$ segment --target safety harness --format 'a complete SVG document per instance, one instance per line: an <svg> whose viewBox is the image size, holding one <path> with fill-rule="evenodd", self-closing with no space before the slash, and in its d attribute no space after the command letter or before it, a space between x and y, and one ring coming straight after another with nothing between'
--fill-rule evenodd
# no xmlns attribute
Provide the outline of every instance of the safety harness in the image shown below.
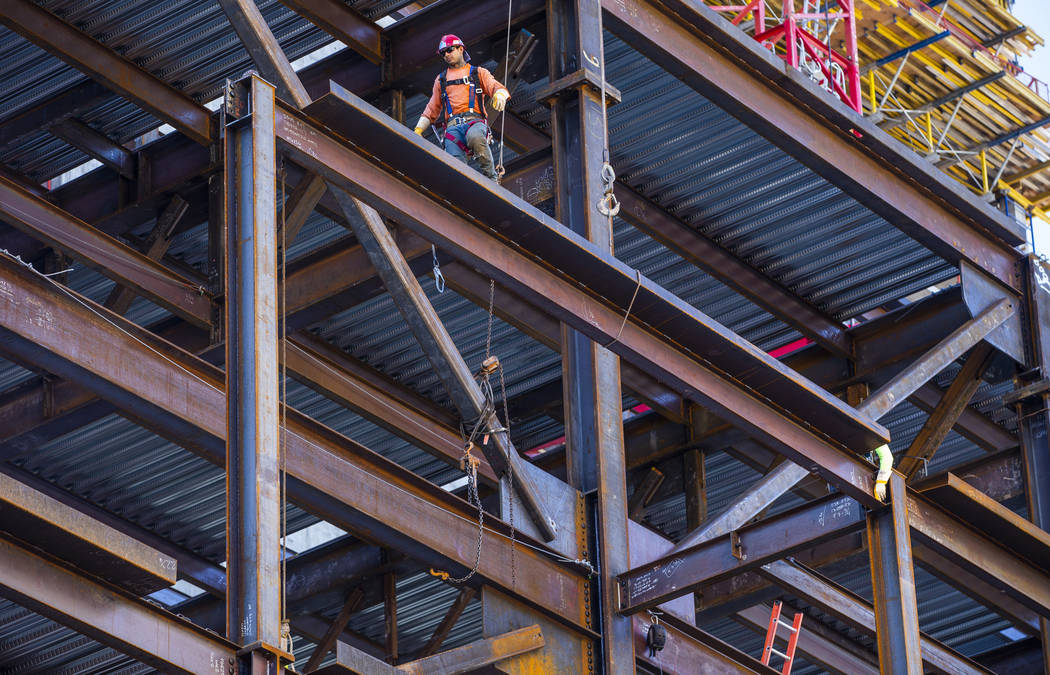
<svg viewBox="0 0 1050 675"><path fill-rule="evenodd" d="M487 128L487 115L485 103L485 95L477 74L476 66L470 65L467 76L453 80L447 80L447 70L439 75L442 100L444 104L444 128L440 136L443 148L445 142L449 140L454 141L469 158L474 156L467 144L445 131L455 117L450 100L447 93L447 87L455 85L465 85L469 87L468 112L459 115L470 114L480 115L469 121L468 131L475 123L485 123ZM476 102L480 97L481 105L476 107ZM487 140L491 143L491 136Z"/></svg>

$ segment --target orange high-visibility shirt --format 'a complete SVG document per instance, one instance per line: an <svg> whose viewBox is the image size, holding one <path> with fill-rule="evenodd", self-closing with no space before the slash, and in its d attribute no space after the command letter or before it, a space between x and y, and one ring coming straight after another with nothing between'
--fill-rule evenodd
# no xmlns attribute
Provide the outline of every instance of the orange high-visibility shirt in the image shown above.
<svg viewBox="0 0 1050 675"><path fill-rule="evenodd" d="M447 94L453 110L454 115L468 112L469 96L469 85L452 85L447 87ZM422 115L433 123L442 116L444 104L441 94L440 75L435 78L431 97ZM485 95L490 98L499 90L507 90L486 68L477 67L477 78ZM469 74L470 65L467 64L457 69L446 69L446 75L447 81L451 81L466 78ZM476 96L474 112L481 114L482 101Z"/></svg>

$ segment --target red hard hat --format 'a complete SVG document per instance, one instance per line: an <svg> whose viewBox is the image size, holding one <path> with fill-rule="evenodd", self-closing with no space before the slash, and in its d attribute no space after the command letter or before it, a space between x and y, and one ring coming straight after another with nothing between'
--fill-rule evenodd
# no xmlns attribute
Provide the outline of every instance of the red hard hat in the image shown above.
<svg viewBox="0 0 1050 675"><path fill-rule="evenodd" d="M442 37L438 46L438 53L440 54L445 48L457 46L464 47L463 55L466 62L470 61L469 53L465 49L464 43L458 36L451 34L447 34Z"/></svg>

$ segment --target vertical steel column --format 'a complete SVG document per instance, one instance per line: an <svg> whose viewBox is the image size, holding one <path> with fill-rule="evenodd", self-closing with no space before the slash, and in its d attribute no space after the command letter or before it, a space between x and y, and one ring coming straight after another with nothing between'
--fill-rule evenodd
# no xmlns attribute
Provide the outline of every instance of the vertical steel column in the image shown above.
<svg viewBox="0 0 1050 675"><path fill-rule="evenodd" d="M1024 473L1029 517L1040 528L1050 531L1050 395L1045 391L1018 401L1017 406L1022 454L1022 465ZM1034 256L1030 256L1027 290L1030 321L1030 351L1043 379L1050 377L1050 316L1050 267ZM1050 673L1050 621L1040 617L1044 669ZM1024 386L1025 382L1018 382L1018 387Z"/></svg>
<svg viewBox="0 0 1050 675"><path fill-rule="evenodd" d="M884 675L919 675L923 672L911 545L907 508L905 480L902 474L894 471L889 482L891 503L889 509L867 515L867 531L872 574L877 641L880 670Z"/></svg>
<svg viewBox="0 0 1050 675"><path fill-rule="evenodd" d="M1050 434L1050 398L1046 392L1020 401L1017 407L1022 451L1021 456L1024 475L1029 516L1033 523L1045 530L1050 530ZM1050 673L1050 621L1040 616L1040 631L1042 635L1042 646L1044 669Z"/></svg>
<svg viewBox="0 0 1050 675"><path fill-rule="evenodd" d="M227 632L230 639L242 645L257 643L273 646L280 645L281 598L279 568L280 527L277 303L276 268L274 87L254 75L236 84L227 101L227 112L232 120L226 129L225 141L230 170L226 175L227 226L226 231L226 357L228 398L227 417Z"/></svg>
<svg viewBox="0 0 1050 675"><path fill-rule="evenodd" d="M584 492L597 490L596 542L600 568L599 597L602 640L602 661L604 673L634 673L635 666L631 619L617 614L615 575L629 569L627 534L627 496L622 423L622 401L619 357L576 331L563 326L563 366L568 476L570 484ZM602 195L601 172L605 139L601 93L587 82L601 82L602 39L601 9L599 0L548 0L548 44L551 82L568 81L575 83L554 94L551 101L557 215L560 221L604 249L612 251L613 239L609 220L596 209Z"/></svg>

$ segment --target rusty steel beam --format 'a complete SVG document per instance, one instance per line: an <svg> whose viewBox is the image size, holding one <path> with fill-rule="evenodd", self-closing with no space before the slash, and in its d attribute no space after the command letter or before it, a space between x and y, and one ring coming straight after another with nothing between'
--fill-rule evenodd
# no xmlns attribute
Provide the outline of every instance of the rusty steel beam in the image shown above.
<svg viewBox="0 0 1050 675"><path fill-rule="evenodd" d="M674 547L673 552L682 551L714 538L724 535L736 530L753 519L810 474L807 470L790 461L784 461L751 487L732 504L715 518L706 521L698 527L685 535Z"/></svg>
<svg viewBox="0 0 1050 675"><path fill-rule="evenodd" d="M968 406L963 409L952 428L957 433L989 452L1005 451L1018 447L1019 441L1016 436L972 407ZM931 415L946 395L934 383L927 383L914 392L907 400Z"/></svg>
<svg viewBox="0 0 1050 675"><path fill-rule="evenodd" d="M905 480L901 474L894 472L889 479L890 507L880 512L872 512L867 517L868 544L871 566L876 640L880 666L883 673L898 675L922 675L920 636L908 512L908 496Z"/></svg>
<svg viewBox="0 0 1050 675"><path fill-rule="evenodd" d="M995 354L994 348L982 341L972 349L969 356L938 404L898 463L897 469L909 480L933 456L956 422L981 384L983 374L991 364Z"/></svg>
<svg viewBox="0 0 1050 675"><path fill-rule="evenodd" d="M956 358L1013 315L1014 309L1010 301L1004 299L954 331L859 405L856 410L878 419L922 385L927 382ZM785 461L754 485L729 508L687 535L680 541L675 550L680 551L715 536L719 536L737 528L752 519L809 475L808 470L790 461ZM977 346L975 353L982 370L991 350ZM905 468L916 468L918 460L908 455L902 461ZM967 380L978 380L972 386L975 391L980 376L966 375ZM947 434L953 419L943 425L943 434ZM961 411L968 401L968 395L957 408ZM916 441L923 442L924 437L921 431Z"/></svg>
<svg viewBox="0 0 1050 675"><path fill-rule="evenodd" d="M814 631L812 623L808 622L798 636L797 651L808 661L835 673L846 675L879 675L879 670L876 664L848 650ZM734 614L733 619L760 634L765 634L770 620L770 608L765 605L755 605Z"/></svg>
<svg viewBox="0 0 1050 675"><path fill-rule="evenodd" d="M314 174L308 174L301 178L298 185L294 189L284 200L280 207L277 242L279 246L286 250L293 242L311 214L326 192L326 186L322 178ZM282 191L284 188L284 176L281 176Z"/></svg>
<svg viewBox="0 0 1050 675"><path fill-rule="evenodd" d="M443 642L467 606L476 595L475 589L467 587L461 590L453 602L427 642L416 656L417 659L429 656L437 652Z"/></svg>
<svg viewBox="0 0 1050 675"><path fill-rule="evenodd" d="M342 42L355 52L376 64L382 64L384 57L383 35L381 29L373 22L363 17L338 0L280 0L283 4L309 20L337 40Z"/></svg>
<svg viewBox="0 0 1050 675"><path fill-rule="evenodd" d="M463 453L463 442L457 427L458 421L443 409L398 383L357 361L321 339L305 333L289 337L285 352L289 373L299 381L329 398L353 410L367 419L452 465L458 465ZM480 456L479 475L492 485L499 480L490 464Z"/></svg>
<svg viewBox="0 0 1050 675"><path fill-rule="evenodd" d="M478 420L485 434L491 435L492 444L482 443L480 449L499 478L509 474L522 505L545 542L555 539L558 526L549 515L547 505L541 499L533 480L522 468L523 461L494 409L495 403L488 410L482 389L440 319L378 212L333 184L331 189L340 203L358 239L414 336L447 390L463 421Z"/></svg>
<svg viewBox="0 0 1050 675"><path fill-rule="evenodd" d="M222 372L115 315L82 304L54 290L50 283L25 267L0 256L0 339L7 349L53 373L87 387L124 410L124 414L219 465L223 465L223 444L226 436L225 395ZM368 532L368 537L458 575L471 568L477 538L476 511L464 501L289 408L286 437L289 498L307 510L347 530ZM512 583L510 528L492 516L486 519L485 554L480 562L479 579L503 589L572 626L583 626L582 573L528 547L516 547L517 584ZM82 363L82 344L106 344L108 349L97 351L90 362ZM53 325L38 321L48 311L54 319ZM526 535L518 533L518 541L529 541Z"/></svg>
<svg viewBox="0 0 1050 675"><path fill-rule="evenodd" d="M729 26L715 12L702 5L681 0L601 0L609 29L675 76L704 95L858 201L950 261L968 260L1018 291L1022 288L1016 264L1019 255L1012 247L1024 243L1024 233L1016 223L998 213L904 148L877 126L819 93L808 78Z"/></svg>
<svg viewBox="0 0 1050 675"><path fill-rule="evenodd" d="M539 625L534 625L489 638L480 640L449 650L400 665L398 671L415 675L453 675L470 672L501 660L536 650L545 646L545 640Z"/></svg>
<svg viewBox="0 0 1050 675"><path fill-rule="evenodd" d="M665 209L647 199L623 183L616 183L615 193L620 202L622 218L723 283L753 303L798 329L833 354L850 358L854 356L852 339L842 323L830 317L698 232L695 228L670 215Z"/></svg>
<svg viewBox="0 0 1050 675"><path fill-rule="evenodd" d="M158 551L165 557L175 561L174 567L178 577L187 580L211 594L220 596L225 593L225 569L175 544L152 531L114 514L91 502L59 487L28 471L7 463L0 463L0 472L26 486L74 510L81 518L100 522L109 528Z"/></svg>
<svg viewBox="0 0 1050 675"><path fill-rule="evenodd" d="M337 643L337 658L335 663L316 671L320 675L336 675L346 673L356 675L457 675L474 671L505 659L542 648L546 644L539 625L533 625L500 635L476 641L451 650L395 666L388 664L349 644L342 642Z"/></svg>
<svg viewBox="0 0 1050 675"><path fill-rule="evenodd" d="M758 572L789 593L802 599L807 603L815 605L869 637L876 637L876 614L871 604L793 561L780 560L765 564ZM920 633L919 641L923 663L929 668L946 673L982 673L990 675L987 670L948 647L925 634Z"/></svg>
<svg viewBox="0 0 1050 675"><path fill-rule="evenodd" d="M926 570L947 584L954 587L977 602L997 613L1025 634L1036 637L1040 635L1040 616L1036 613L1004 593L998 583L991 583L981 578L937 552L915 540L913 544L913 552L916 562Z"/></svg>
<svg viewBox="0 0 1050 675"><path fill-rule="evenodd" d="M562 339L560 323L544 310L510 292L500 284L495 284L493 300L494 314L507 323L555 351L561 351ZM621 377L626 387L667 419L678 424L685 422L685 405L681 395L664 385L645 371L626 362L621 362ZM489 286L489 280L469 267L458 262L442 266L443 273L450 287L458 293L480 306L487 306Z"/></svg>
<svg viewBox="0 0 1050 675"><path fill-rule="evenodd" d="M275 86L280 98L300 108L308 104L311 99L263 17L254 0L217 0L254 64L259 70L263 78Z"/></svg>
<svg viewBox="0 0 1050 675"><path fill-rule="evenodd" d="M653 562L637 567L618 577L621 593L620 612L631 615L697 589L702 585L757 568L766 562L784 557L795 551L859 530L864 525L864 514L859 504L851 498L833 495L782 514L762 520L683 551L670 553Z"/></svg>
<svg viewBox="0 0 1050 675"><path fill-rule="evenodd" d="M858 411L876 420L882 417L898 403L904 400L941 371L1014 315L1017 310L1016 302L1009 299L1001 299L961 326L873 393L857 407Z"/></svg>
<svg viewBox="0 0 1050 675"><path fill-rule="evenodd" d="M281 474L279 424L277 254L275 212L276 143L273 124L274 86L254 75L233 85L249 107L248 114L237 118L233 111L224 136L226 214L225 309L227 401L226 492L227 636L239 644L261 643L275 646L280 644L282 605L280 586L281 493L279 479Z"/></svg>
<svg viewBox="0 0 1050 675"><path fill-rule="evenodd" d="M174 195L168 205L158 217L154 227L148 236L143 247L143 252L147 258L157 261L161 260L172 242L176 229L189 208L189 204L178 195ZM109 309L118 314L125 314L130 307L136 295L133 289L118 284L111 292L104 304Z"/></svg>
<svg viewBox="0 0 1050 675"><path fill-rule="evenodd" d="M13 31L121 95L202 145L210 145L213 135L211 113L184 94L42 8L27 0L7 0L0 7L0 21Z"/></svg>
<svg viewBox="0 0 1050 675"><path fill-rule="evenodd" d="M655 467L650 467L632 494L627 506L628 517L639 521L644 515L645 509L652 500L665 478L664 474Z"/></svg>
<svg viewBox="0 0 1050 675"><path fill-rule="evenodd" d="M337 639L346 627L353 613L360 607L364 594L359 586L349 594L341 609L326 631L323 637L318 641L310 658L303 669L303 673L310 673L317 669L324 657L335 647Z"/></svg>
<svg viewBox="0 0 1050 675"><path fill-rule="evenodd" d="M631 568L628 553L628 508L620 358L602 343L563 323L561 344L566 470L568 484L585 493L596 491L594 517L590 526L596 550L598 598L596 626L601 626L601 671L608 673L632 671L635 661L632 619L617 613L615 576ZM602 79L604 66L600 63L604 38L599 5L591 0L546 0L548 84L537 98L549 104L556 218L583 241L611 257L613 245L613 218L602 215L597 204L603 199L602 168L608 156L606 101L619 98Z"/></svg>
<svg viewBox="0 0 1050 675"><path fill-rule="evenodd" d="M29 107L4 116L0 124L0 147L4 147L30 134L44 130L61 121L84 113L114 95L106 87L93 80L87 80L78 83L43 101Z"/></svg>
<svg viewBox="0 0 1050 675"><path fill-rule="evenodd" d="M103 233L40 198L34 196L7 180L0 178L0 213L7 222L49 245L59 249L93 269L128 287L198 326L209 326L211 319L211 297L201 292L199 286L118 240Z"/></svg>
<svg viewBox="0 0 1050 675"><path fill-rule="evenodd" d="M606 342L619 338L612 350L681 391L687 391L701 404L760 439L772 448L821 473L823 477L862 502L874 505L872 493L873 471L870 464L819 437L737 384L632 320L624 321L623 314L558 273L516 250L505 246L503 240L406 184L402 179L376 166L335 140L316 122L282 105L278 114L278 135L284 149L297 161L364 199L369 199L403 224L425 233L446 249L529 301L549 305L552 314L593 338ZM813 397L827 404L824 411L840 411L841 430L852 429L861 448L885 441L886 431L876 424L852 424L860 419L841 402L824 394ZM720 327L714 332L751 354L775 371L774 383L793 383L787 390L808 386L817 395L815 385L807 385L786 367L765 357ZM436 154L431 160L440 162L446 173L458 169ZM419 140L408 131L402 141L413 144ZM683 307L694 319L699 317Z"/></svg>
<svg viewBox="0 0 1050 675"><path fill-rule="evenodd" d="M383 574L382 580L383 598L383 610L385 629L385 653L389 663L397 663L399 659L397 611L396 574L392 571L388 571Z"/></svg>
<svg viewBox="0 0 1050 675"><path fill-rule="evenodd" d="M137 179L137 169L136 154L131 150L112 141L109 137L76 118L69 118L50 126L48 130L51 134L64 141L112 169L125 179L132 180Z"/></svg>
<svg viewBox="0 0 1050 675"><path fill-rule="evenodd" d="M923 496L908 492L907 514L914 540L984 581L996 586L1004 593L1024 606L1044 617L1050 617L1050 574L1023 559L1000 543L965 524Z"/></svg>
<svg viewBox="0 0 1050 675"><path fill-rule="evenodd" d="M646 634L650 623L639 616L632 617L633 636L636 653L639 659L669 675L693 675L700 673L777 675L780 671L763 664L748 654L679 618L671 613L661 617L661 623L667 632L667 642L664 649L650 657L646 641Z"/></svg>
<svg viewBox="0 0 1050 675"><path fill-rule="evenodd" d="M176 582L176 561L167 555L97 520L9 475L0 474L0 536L7 536L36 547L72 564L83 571L120 586L138 595L146 595Z"/></svg>
<svg viewBox="0 0 1050 675"><path fill-rule="evenodd" d="M220 637L133 595L80 575L8 541L0 540L0 595L27 608L164 672L192 675L215 672L233 661L237 648Z"/></svg>
<svg viewBox="0 0 1050 675"><path fill-rule="evenodd" d="M885 442L885 430L741 338L556 221L441 152L354 95L333 83L331 93L315 101L306 111L310 117L292 115L285 105L278 115L279 134L296 163L324 173L331 183L342 181L350 192L383 205L386 215L434 240L458 258L478 256L476 251L467 252L439 232L439 228L388 198L394 193L382 189L375 193L376 182L355 180L330 165L335 162L344 170L350 162L368 163L366 156L353 155L317 124L322 123L355 144L355 150L365 155L381 153L384 159L383 174L400 173L416 182L417 191L404 184L400 190L414 192L416 202L431 203L477 229L481 222L500 223L495 238L488 232L479 235L501 242L511 242L542 260L542 265L559 270L558 276L602 293L601 301L619 314L621 324L633 297L629 323L644 322L664 339L677 342L732 377L760 392L766 399L800 420L821 420L821 432L854 450ZM597 334L592 323L587 337L609 344L619 330ZM440 194L422 186L441 185ZM456 206L470 203L469 211Z"/></svg>

